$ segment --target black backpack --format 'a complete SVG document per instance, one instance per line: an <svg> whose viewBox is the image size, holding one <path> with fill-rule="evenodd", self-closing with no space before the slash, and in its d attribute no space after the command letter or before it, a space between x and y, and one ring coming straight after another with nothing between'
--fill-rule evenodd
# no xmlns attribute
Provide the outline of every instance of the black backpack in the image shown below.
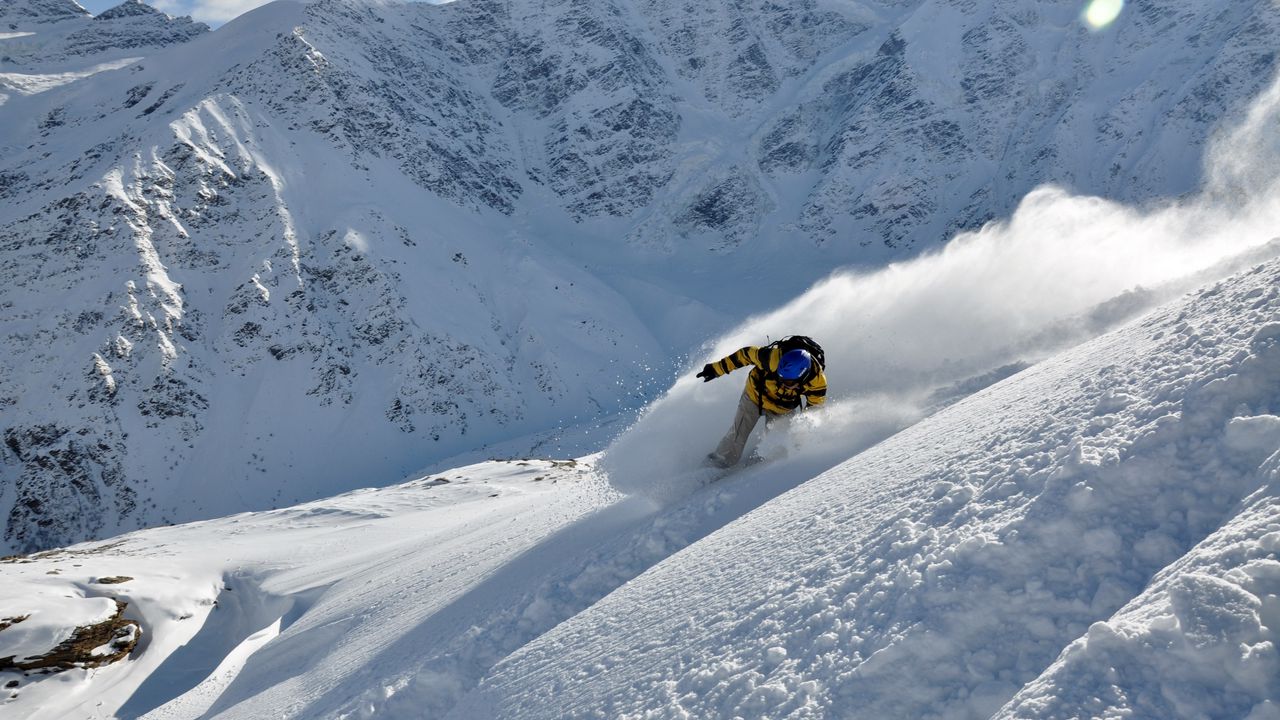
<svg viewBox="0 0 1280 720"><path fill-rule="evenodd" d="M791 350L800 349L807 351L813 359L817 366L815 374L825 370L825 355L821 346L810 337L802 335L793 335L781 339L773 343L768 347L776 349L780 357Z"/></svg>

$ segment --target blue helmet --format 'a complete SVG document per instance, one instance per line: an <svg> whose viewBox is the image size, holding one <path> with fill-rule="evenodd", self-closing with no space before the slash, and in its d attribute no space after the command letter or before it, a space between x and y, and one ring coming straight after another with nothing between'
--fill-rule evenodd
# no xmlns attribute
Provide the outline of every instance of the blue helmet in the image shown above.
<svg viewBox="0 0 1280 720"><path fill-rule="evenodd" d="M793 349L782 355L777 368L777 374L780 379L790 381L800 380L809 372L812 365L812 357L808 351L801 349Z"/></svg>

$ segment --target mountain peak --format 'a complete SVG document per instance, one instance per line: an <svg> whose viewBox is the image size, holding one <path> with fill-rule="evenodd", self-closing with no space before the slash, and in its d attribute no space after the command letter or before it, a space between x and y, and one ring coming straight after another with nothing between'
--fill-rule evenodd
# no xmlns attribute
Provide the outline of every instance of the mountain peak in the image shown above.
<svg viewBox="0 0 1280 720"><path fill-rule="evenodd" d="M73 0L28 0L21 3L7 3L0 10L0 28L17 29L22 25L52 23L72 19L90 17L90 12Z"/></svg>
<svg viewBox="0 0 1280 720"><path fill-rule="evenodd" d="M103 12L95 17L95 20L111 20L128 17L153 16L164 16L162 12L144 3L140 0L126 0L120 4Z"/></svg>

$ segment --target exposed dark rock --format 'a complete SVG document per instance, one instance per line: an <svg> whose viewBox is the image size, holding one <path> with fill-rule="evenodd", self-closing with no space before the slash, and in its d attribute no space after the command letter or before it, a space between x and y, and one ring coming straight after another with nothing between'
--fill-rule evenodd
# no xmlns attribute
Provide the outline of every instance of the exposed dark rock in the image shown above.
<svg viewBox="0 0 1280 720"><path fill-rule="evenodd" d="M109 576L107 577L101 577L96 580L95 584L109 585L110 584L121 584L129 582L133 580L133 577L123 576Z"/></svg>
<svg viewBox="0 0 1280 720"><path fill-rule="evenodd" d="M124 659L133 651L141 637L142 629L138 622L123 618L128 603L116 600L117 611L112 617L100 623L77 628L69 638L43 655L16 660L13 656L0 658L0 671L45 672L55 672L77 668L91 668L102 667Z"/></svg>

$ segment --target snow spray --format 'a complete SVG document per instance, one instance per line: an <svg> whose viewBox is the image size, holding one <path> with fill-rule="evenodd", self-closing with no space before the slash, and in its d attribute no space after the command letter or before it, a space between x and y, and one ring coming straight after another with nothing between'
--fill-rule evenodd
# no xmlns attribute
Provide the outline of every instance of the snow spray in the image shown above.
<svg viewBox="0 0 1280 720"><path fill-rule="evenodd" d="M1046 186L1029 193L1010 218L958 235L939 251L870 272L837 272L778 310L752 319L708 346L706 354L607 449L602 464L614 486L625 493L643 493L656 483L689 478L728 428L747 370L704 384L691 378L696 368L746 345L761 345L789 334L809 334L826 349L829 400L817 416L787 430L800 438L791 452L822 454L836 464L928 414L939 396L955 399L1004 377L999 368L1019 369L1108 330L1179 293L1232 272L1240 265L1229 261L1248 252L1270 254L1268 242L1280 234L1280 85L1279 81L1255 101L1239 121L1217 133L1205 155L1205 185L1193 196L1135 207Z"/></svg>

